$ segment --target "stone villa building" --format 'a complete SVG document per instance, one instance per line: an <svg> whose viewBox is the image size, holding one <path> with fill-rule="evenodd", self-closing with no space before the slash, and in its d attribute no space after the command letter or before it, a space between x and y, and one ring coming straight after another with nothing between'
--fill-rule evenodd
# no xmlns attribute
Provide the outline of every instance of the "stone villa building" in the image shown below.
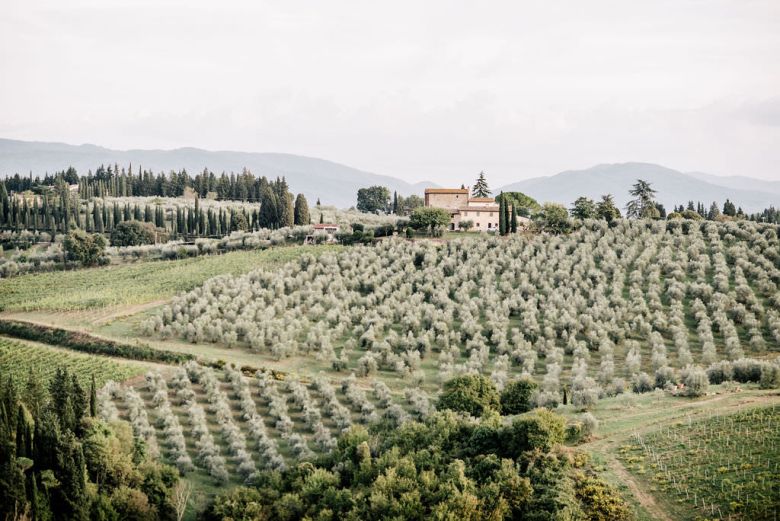
<svg viewBox="0 0 780 521"><path fill-rule="evenodd" d="M460 189L438 188L429 188L425 190L425 206L447 209L451 216L449 230L459 230L461 221L473 221L472 231L499 231L499 206L493 198L475 198L469 196L469 187Z"/></svg>

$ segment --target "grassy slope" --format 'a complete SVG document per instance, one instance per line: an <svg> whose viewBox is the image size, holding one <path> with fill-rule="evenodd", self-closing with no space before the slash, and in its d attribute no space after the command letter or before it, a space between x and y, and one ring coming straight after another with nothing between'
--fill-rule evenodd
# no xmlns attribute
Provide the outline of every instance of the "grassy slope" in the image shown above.
<svg viewBox="0 0 780 521"><path fill-rule="evenodd" d="M171 261L140 262L135 264L59 272L25 275L0 282L0 305L3 311L60 311L83 310L124 305L137 305L171 297L179 292L191 290L213 276L226 273L235 274L243 273L259 267L272 267L281 265L305 253L317 254L339 248L334 246L292 246L258 250L232 252L223 255L207 256Z"/></svg>

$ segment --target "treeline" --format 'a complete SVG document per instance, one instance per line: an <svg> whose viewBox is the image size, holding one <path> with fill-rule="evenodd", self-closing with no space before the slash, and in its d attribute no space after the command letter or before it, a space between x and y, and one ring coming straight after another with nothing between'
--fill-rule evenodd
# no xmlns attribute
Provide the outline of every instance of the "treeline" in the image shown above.
<svg viewBox="0 0 780 521"><path fill-rule="evenodd" d="M59 368L48 385L40 376L31 371L26 382L16 382L9 376L0 383L0 519L54 520L179 519L185 507L174 492L180 484L179 473L175 468L158 463L142 439L134 439L130 425L124 422L107 423L98 418L98 394L93 377L89 390L83 389L76 375Z"/></svg>
<svg viewBox="0 0 780 521"><path fill-rule="evenodd" d="M4 180L7 191L20 193L28 190L40 194L49 191L61 181L68 185L77 185L80 196L85 199L96 197L134 197L143 196L176 197L183 196L188 188L204 199L212 193L218 200L230 200L258 202L262 199L264 188L272 183L264 176L256 177L249 171L245 169L239 174L222 172L219 176L207 169L193 177L184 169L167 173L156 173L139 167L136 174L131 166L121 168L117 165L100 166L93 174L90 170L86 175L81 175L73 168L40 177L14 175Z"/></svg>
<svg viewBox="0 0 780 521"><path fill-rule="evenodd" d="M166 231L173 237L189 237L222 236L235 231L254 231L264 228L274 229L310 223L308 203L302 193L294 200L283 178L269 182L261 177L260 205L238 208L203 208L198 197L192 206L177 206L173 209L167 209L160 205L143 205L95 200L91 202L79 200L62 180L46 193L30 197L10 196L5 184L0 184L0 228L18 231L26 230L64 233L76 228L95 233L109 233L122 222L131 221L149 222Z"/></svg>

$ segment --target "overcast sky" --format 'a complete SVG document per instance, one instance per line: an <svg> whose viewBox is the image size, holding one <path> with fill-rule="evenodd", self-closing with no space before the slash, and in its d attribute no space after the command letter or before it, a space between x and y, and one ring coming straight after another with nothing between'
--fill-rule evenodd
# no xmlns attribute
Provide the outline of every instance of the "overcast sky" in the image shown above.
<svg viewBox="0 0 780 521"><path fill-rule="evenodd" d="M340 1L2 0L0 7L0 137L103 145L112 148L174 148L179 146L310 155L409 180L461 184L484 168L492 185L608 162L648 161L679 169L780 179L780 0L669 0L473 1Z"/></svg>

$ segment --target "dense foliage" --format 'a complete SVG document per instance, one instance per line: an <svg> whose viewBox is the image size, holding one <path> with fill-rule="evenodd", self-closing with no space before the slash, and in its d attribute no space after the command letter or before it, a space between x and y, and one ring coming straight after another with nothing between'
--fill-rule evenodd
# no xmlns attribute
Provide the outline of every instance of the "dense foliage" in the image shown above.
<svg viewBox="0 0 780 521"><path fill-rule="evenodd" d="M470 520L493 519L560 519L562 515L575 519L630 519L630 511L623 501L607 486L593 475L583 455L569 453L559 447L563 419L551 413L536 411L508 425L501 424L498 417L481 421L470 420L448 412L435 414L423 422L407 422L397 428L378 426L369 432L362 428L352 428L339 438L337 445L329 455L311 463L303 463L281 472L262 473L253 488L236 489L217 498L203 515L203 519L287 520L304 518L331 519L457 519Z"/></svg>
<svg viewBox="0 0 780 521"><path fill-rule="evenodd" d="M135 440L129 426L123 422L106 422L97 418L97 396L94 379L88 392L68 370L57 370L47 388L33 372L21 386L9 376L0 383L0 510L2 519L61 520L112 519L136 519L140 520L175 519L185 505L177 504L173 492L178 484L178 471L155 461L143 441Z"/></svg>
<svg viewBox="0 0 780 521"><path fill-rule="evenodd" d="M137 246L150 244L154 244L158 242L167 242L167 235L164 230L158 228L152 223L131 220L131 221L120 222L111 233L110 238L111 245L116 247L129 246Z"/></svg>

